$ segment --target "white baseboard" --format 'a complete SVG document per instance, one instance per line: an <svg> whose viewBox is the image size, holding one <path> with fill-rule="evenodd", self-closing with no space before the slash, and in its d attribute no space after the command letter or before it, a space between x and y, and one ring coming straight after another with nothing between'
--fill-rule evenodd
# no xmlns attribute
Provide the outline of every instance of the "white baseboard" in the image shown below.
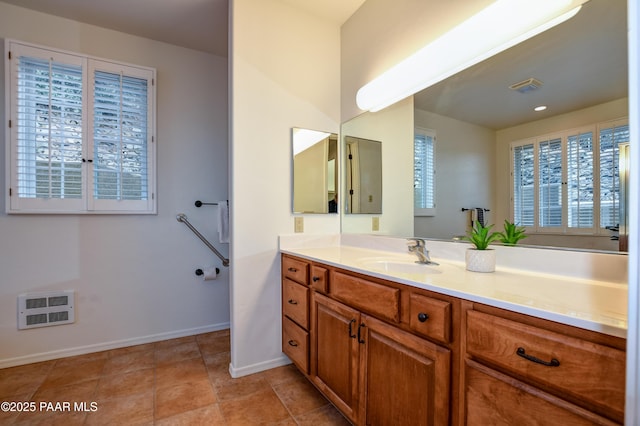
<svg viewBox="0 0 640 426"><path fill-rule="evenodd" d="M217 324L151 335L134 338L77 347L47 352L40 353L0 360L0 369L10 367L45 361L72 356L80 355L114 349L166 340L205 333L228 329L230 328L230 322Z"/></svg>
<svg viewBox="0 0 640 426"><path fill-rule="evenodd" d="M282 354L282 356L278 358L242 367L236 369L231 362L229 368L229 372L232 378L237 378L256 373L282 366L286 365L291 364L291 361L286 355Z"/></svg>

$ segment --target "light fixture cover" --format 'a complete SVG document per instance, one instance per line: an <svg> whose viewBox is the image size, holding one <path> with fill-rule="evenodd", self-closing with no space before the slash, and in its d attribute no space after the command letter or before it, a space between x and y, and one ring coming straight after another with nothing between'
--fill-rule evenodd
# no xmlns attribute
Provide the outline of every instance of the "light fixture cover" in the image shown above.
<svg viewBox="0 0 640 426"><path fill-rule="evenodd" d="M363 110L377 111L418 92L463 70L573 17L587 0L499 0L446 33L411 56L385 72L359 89L355 98L359 108Z"/></svg>

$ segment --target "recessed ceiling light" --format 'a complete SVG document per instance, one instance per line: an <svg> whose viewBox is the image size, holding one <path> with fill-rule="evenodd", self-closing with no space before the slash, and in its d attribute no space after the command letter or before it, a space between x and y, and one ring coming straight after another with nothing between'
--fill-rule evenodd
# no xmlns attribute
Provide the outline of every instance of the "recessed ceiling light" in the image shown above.
<svg viewBox="0 0 640 426"><path fill-rule="evenodd" d="M543 111L547 109L547 106L543 105L541 105L536 107L535 106L534 111L538 112Z"/></svg>

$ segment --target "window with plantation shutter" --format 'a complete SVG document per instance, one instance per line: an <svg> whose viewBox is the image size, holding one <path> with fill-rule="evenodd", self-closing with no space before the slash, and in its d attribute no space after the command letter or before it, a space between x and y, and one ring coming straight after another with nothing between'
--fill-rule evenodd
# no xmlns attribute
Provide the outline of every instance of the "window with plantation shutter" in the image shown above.
<svg viewBox="0 0 640 426"><path fill-rule="evenodd" d="M531 227L535 226L534 217L535 203L534 205L535 183L534 156L534 147L533 143L528 143L523 145L513 147L513 160L512 164L513 186L513 194L512 198L513 202L514 220L519 226Z"/></svg>
<svg viewBox="0 0 640 426"><path fill-rule="evenodd" d="M569 228L593 229L594 225L594 148L593 131L586 131L569 134L567 138L567 224Z"/></svg>
<svg viewBox="0 0 640 426"><path fill-rule="evenodd" d="M604 235L608 235L607 226L617 226L619 210L619 182L618 159L620 146L629 140L628 120L624 119L561 132L553 135L519 141L511 143L511 209L513 221L520 226L525 226L528 232Z"/></svg>
<svg viewBox="0 0 640 426"><path fill-rule="evenodd" d="M427 129L416 128L414 139L414 216L435 216L435 132Z"/></svg>
<svg viewBox="0 0 640 426"><path fill-rule="evenodd" d="M6 48L9 59L6 63L8 82L6 93L9 98L9 121L7 166L10 174L7 213L155 213L155 151L153 141L155 110L154 70L68 53L7 40Z"/></svg>
<svg viewBox="0 0 640 426"><path fill-rule="evenodd" d="M600 129L599 138L599 147L600 169L599 177L600 181L600 228L615 227L619 225L620 192L619 167L619 155L620 145L629 142L629 127L627 123L623 121L603 124Z"/></svg>
<svg viewBox="0 0 640 426"><path fill-rule="evenodd" d="M538 176L539 200L539 219L538 223L540 227L547 228L562 227L562 210L563 206L562 187L562 149L561 138L548 140L540 141L538 150L539 172Z"/></svg>

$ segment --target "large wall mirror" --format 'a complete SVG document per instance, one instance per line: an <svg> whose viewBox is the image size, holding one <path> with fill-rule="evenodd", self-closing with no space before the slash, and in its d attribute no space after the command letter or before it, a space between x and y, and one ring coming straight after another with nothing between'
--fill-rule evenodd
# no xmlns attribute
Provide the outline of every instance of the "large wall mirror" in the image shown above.
<svg viewBox="0 0 640 426"><path fill-rule="evenodd" d="M292 128L293 181L293 213L338 213L338 208L338 134L299 128Z"/></svg>
<svg viewBox="0 0 640 426"><path fill-rule="evenodd" d="M501 229L504 220L512 218L511 198L512 188L511 143L585 127L595 128L594 137L588 143L599 146L599 129L609 123L622 123L628 116L626 0L590 0L572 19L414 95L411 126L431 129L436 133L435 154L435 215L430 217L411 217L413 235L427 238L450 239L466 233L470 222L469 209L487 208L486 221ZM601 230L595 233L552 231L531 233L522 243L529 245L615 251L622 250L615 231ZM395 162L393 170L401 173L413 167L413 157L405 162ZM373 113L366 113L347 122L342 126L353 127ZM535 79L529 87L519 91L509 88L515 84L531 79ZM599 187L587 191L591 197L601 196L604 190ZM389 187L385 184L383 194L405 189L397 186ZM343 232L354 232L348 221L343 221ZM623 209L624 201L616 196L612 202ZM413 189L413 180L411 176L403 185ZM547 105L547 110L536 112L533 107ZM390 162L383 148L383 164ZM388 228L387 233L398 234L396 229ZM558 155L569 155L565 147ZM598 176L602 180L612 177Z"/></svg>

